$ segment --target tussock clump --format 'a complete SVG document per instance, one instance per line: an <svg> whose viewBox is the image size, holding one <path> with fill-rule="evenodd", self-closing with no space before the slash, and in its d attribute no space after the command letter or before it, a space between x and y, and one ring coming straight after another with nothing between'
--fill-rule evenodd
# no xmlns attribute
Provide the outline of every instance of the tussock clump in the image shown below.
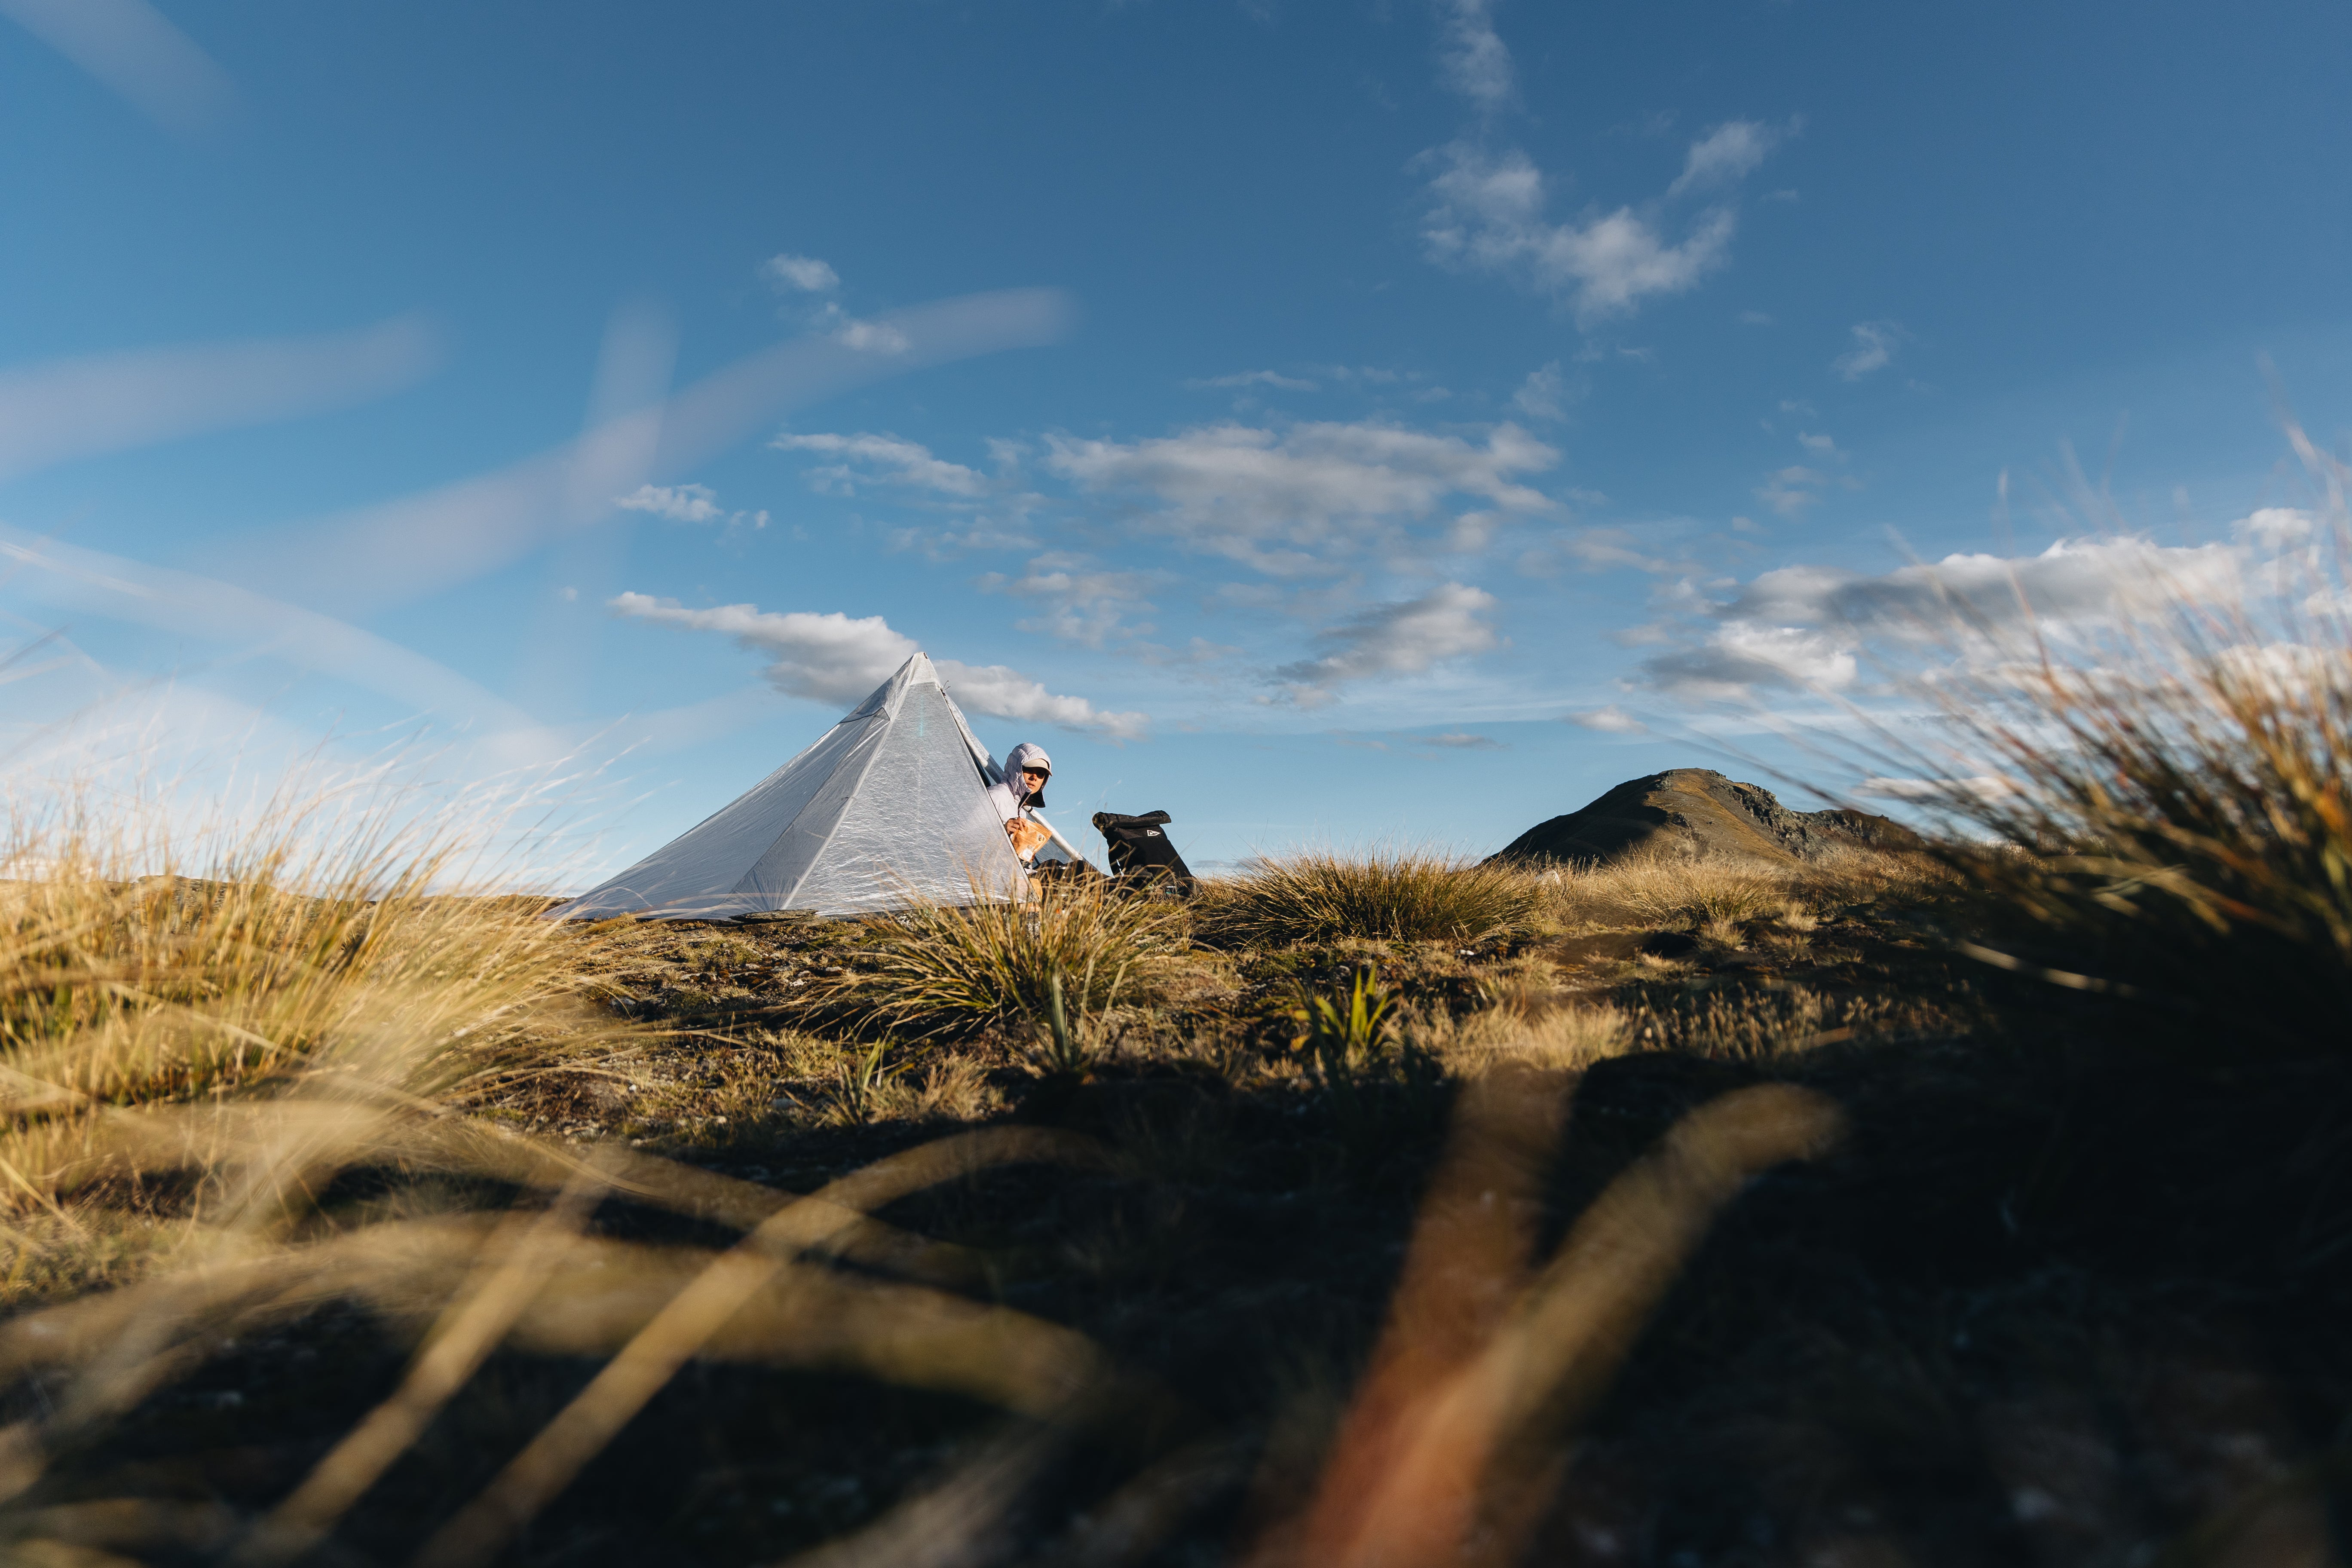
<svg viewBox="0 0 2352 1568"><path fill-rule="evenodd" d="M1989 726L1986 736L2021 786L2015 794L1969 804L1973 819L2011 842L2063 848L2030 854L1973 853L1958 857L1961 868L2024 920L2022 962L2079 978L2075 985L2189 1004L2206 1024L2222 1018L2289 1049L2335 1048L2352 1002L2352 652L2337 647L2291 681L2249 677L2227 649L2200 655L2164 679L2124 680L2051 668L2032 688L2036 722Z"/></svg>
<svg viewBox="0 0 2352 1568"><path fill-rule="evenodd" d="M1975 956L2075 989L2143 1002L2206 1039L2293 1054L2339 1050L2352 998L2352 631L2342 556L2342 472L2326 476L2340 539L2331 549L2314 524L2301 549L2265 566L2271 598L2252 605L2203 596L2160 580L2144 585L2149 609L2106 632L2047 649L2008 648L1999 663L1979 655L1970 678L1934 683L1948 719L1949 750L1930 757L1889 745L1887 761L1927 776L1933 803L1979 842L1944 851L1947 865L1990 897L1991 910L1964 944Z"/></svg>
<svg viewBox="0 0 2352 1568"><path fill-rule="evenodd" d="M208 1163L230 1131L189 1120L293 1098L337 1102L356 1123L391 1104L467 1104L521 1072L539 1071L626 1032L585 997L594 987L571 934L535 918L545 900L455 897L433 889L460 868L455 851L394 832L362 834L356 850L325 860L294 848L295 836L258 845L205 877L110 878L102 857L77 842L35 844L20 831L11 859L41 867L40 876L0 884L0 1058L8 1071L0 1109L0 1155L10 1170L6 1205L52 1204L58 1193L96 1181Z"/></svg>
<svg viewBox="0 0 2352 1568"><path fill-rule="evenodd" d="M1031 1034L1052 1028L1056 991L1066 1027L1082 1031L1115 1005L1147 1004L1191 967L1188 910L1178 901L1119 897L1101 882L1087 882L1046 889L1037 902L921 905L870 924L874 967L843 975L832 995L870 1026L918 1037L969 1035L989 1026L1012 1026Z"/></svg>
<svg viewBox="0 0 2352 1568"><path fill-rule="evenodd" d="M1739 923L1780 910L1804 879L1804 869L1792 865L1784 868L1764 861L1721 863L1653 854L1604 864L1559 868L1541 876L1548 909L1555 920L1570 928L1628 925L1680 930L1717 922Z"/></svg>
<svg viewBox="0 0 2352 1568"><path fill-rule="evenodd" d="M1379 850L1352 858L1330 852L1309 852L1263 863L1244 876L1204 886L1198 902L1203 935L1226 945L1274 945L1353 939L1476 943L1528 930L1543 905L1540 879L1521 869L1465 861L1428 850Z"/></svg>

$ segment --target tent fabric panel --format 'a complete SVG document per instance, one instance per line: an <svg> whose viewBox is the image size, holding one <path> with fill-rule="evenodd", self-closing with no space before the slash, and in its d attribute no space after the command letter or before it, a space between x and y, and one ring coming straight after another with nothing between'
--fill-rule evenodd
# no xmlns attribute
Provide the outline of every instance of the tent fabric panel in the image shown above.
<svg viewBox="0 0 2352 1568"><path fill-rule="evenodd" d="M741 796L669 843L562 908L566 917L599 917L640 911L678 899L731 889L747 866L756 862L778 842L792 837L793 826L872 729L872 721L840 724Z"/></svg>
<svg viewBox="0 0 2352 1568"><path fill-rule="evenodd" d="M918 653L823 737L733 802L598 888L549 912L547 918L727 919L788 909L840 916L902 907L916 898L956 903L1019 897L1022 873L987 796L987 786L1001 777L994 760L973 734L927 658Z"/></svg>
<svg viewBox="0 0 2352 1568"><path fill-rule="evenodd" d="M736 862L740 868L729 890L764 901L764 908L778 909L805 907L795 897L800 885L825 855L827 846L845 810L866 783L876 757L880 754L894 722L887 711L877 712L855 727L856 740L845 748L792 825L748 864Z"/></svg>
<svg viewBox="0 0 2352 1568"><path fill-rule="evenodd" d="M848 914L899 908L917 899L959 904L1016 896L1020 869L1000 823L995 821L981 773L964 741L965 727L942 687L925 683L905 689L897 713L844 812L793 896L793 904L823 914Z"/></svg>

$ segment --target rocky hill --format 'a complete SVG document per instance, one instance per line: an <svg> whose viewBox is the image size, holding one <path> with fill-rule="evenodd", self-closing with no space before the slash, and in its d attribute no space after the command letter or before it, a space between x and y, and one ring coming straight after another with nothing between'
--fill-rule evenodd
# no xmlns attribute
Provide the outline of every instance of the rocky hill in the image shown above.
<svg viewBox="0 0 2352 1568"><path fill-rule="evenodd" d="M1621 784L1584 807L1533 826L1492 858L1495 861L1533 863L1609 862L1637 855L1662 854L1692 858L1747 858L1777 862L1814 861L1853 847L1897 847L1918 842L1911 831L1885 817L1850 810L1798 812L1782 805L1769 790L1705 769L1676 769Z"/></svg>

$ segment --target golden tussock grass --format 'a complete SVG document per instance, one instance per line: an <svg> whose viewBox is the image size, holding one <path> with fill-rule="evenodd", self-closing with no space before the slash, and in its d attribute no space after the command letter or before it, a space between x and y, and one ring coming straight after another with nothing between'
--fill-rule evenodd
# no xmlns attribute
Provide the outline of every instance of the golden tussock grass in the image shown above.
<svg viewBox="0 0 2352 1568"><path fill-rule="evenodd" d="M2123 585L2136 610L2104 627L2007 632L1961 614L1948 638L1967 656L1914 687L1940 711L1942 742L1933 752L1880 731L1876 765L1922 774L1927 800L1976 841L1947 844L1938 858L1979 891L1999 931L1970 949L1980 958L2074 988L2141 1000L2202 1031L2222 1028L2260 1052L2328 1050L2352 1002L2352 586L2345 568L2352 542L2344 467L2288 429L2324 497L2316 513L2294 513L2304 531L2269 557L2252 554L2235 586L2188 585L2156 575Z"/></svg>
<svg viewBox="0 0 2352 1568"><path fill-rule="evenodd" d="M1190 911L1180 900L1122 896L1103 879L1088 879L1042 888L1034 902L978 901L962 907L923 902L866 923L867 963L840 977L828 996L867 1026L920 1037L967 1036L992 1026L1048 1041L1060 1035L1063 1053L1090 1054L1097 1046L1102 1018L1115 1007L1147 1005L1191 967Z"/></svg>
<svg viewBox="0 0 2352 1568"><path fill-rule="evenodd" d="M1696 931L1712 925L1717 931L1790 912L1801 918L1822 906L1879 903L1914 905L1932 900L1958 885L1950 871L1931 857L1916 853L1857 849L1823 861L1777 863L1762 860L1698 860L1665 854L1635 855L1613 861L1523 873L1541 889L1545 914L1567 931L1630 927Z"/></svg>
<svg viewBox="0 0 2352 1568"><path fill-rule="evenodd" d="M21 1314L0 1328L0 1380L67 1373L41 1418L0 1430L0 1528L20 1552L71 1552L55 1509L22 1510L56 1455L90 1440L229 1341L347 1300L423 1328L422 1350L404 1383L264 1519L208 1524L236 1563L289 1562L317 1545L498 1348L605 1359L605 1369L473 1502L446 1520L419 1561L488 1562L688 1360L840 1368L1062 1419L1110 1373L1083 1336L927 1283L971 1276L955 1254L866 1218L867 1210L1000 1163L1102 1159L1091 1142L1038 1128L972 1131L892 1156L802 1198L608 1145L579 1150L478 1123L467 1109L499 1084L626 1047L644 1033L600 1007L595 935L537 919L546 900L465 897L440 889L464 857L377 820L351 834L256 839L204 876L126 879L109 856L19 826L7 858L38 873L0 886L0 1056L9 1113L0 1142L16 1222L5 1237L19 1282L86 1288L110 1238L145 1226L156 1240L123 1285ZM741 1231L741 1242L720 1251L596 1238L582 1224L605 1196ZM392 1194L357 1206L319 1201L347 1173L401 1182L457 1174L520 1194L501 1218L422 1192L424 1218ZM153 1533L164 1504L123 1499L124 1539ZM888 1267L889 1280L831 1271L832 1258Z"/></svg>
<svg viewBox="0 0 2352 1568"><path fill-rule="evenodd" d="M107 853L79 840L12 846L11 861L41 860L46 875L0 884L0 1163L8 1207L55 1210L59 1196L97 1184L136 1187L161 1173L238 1162L226 1151L271 1118L342 1126L344 1137L399 1141L401 1129L473 1100L500 1083L611 1045L625 1031L591 1000L596 984L577 941L534 918L544 900L455 896L437 889L463 866L459 852L380 821L362 821L330 852L306 852L299 833L254 843L203 877L110 875Z"/></svg>
<svg viewBox="0 0 2352 1568"><path fill-rule="evenodd" d="M1203 884L1196 903L1203 938L1229 945L1283 945L1347 938L1475 944L1524 931L1539 912L1543 897L1538 884L1521 870L1460 859L1433 850L1392 847L1349 856L1329 851L1310 851L1263 861L1241 875Z"/></svg>

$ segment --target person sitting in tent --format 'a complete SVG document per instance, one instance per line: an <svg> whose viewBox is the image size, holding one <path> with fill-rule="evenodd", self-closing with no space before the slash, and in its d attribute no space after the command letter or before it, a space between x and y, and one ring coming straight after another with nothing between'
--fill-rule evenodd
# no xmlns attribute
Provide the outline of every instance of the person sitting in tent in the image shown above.
<svg viewBox="0 0 2352 1568"><path fill-rule="evenodd" d="M992 785L988 793L1019 859L1026 866L1050 839L1049 830L1033 816L1045 804L1044 790L1052 772L1050 759L1043 748L1028 742L1015 746L1007 755L1003 770L1004 782Z"/></svg>

